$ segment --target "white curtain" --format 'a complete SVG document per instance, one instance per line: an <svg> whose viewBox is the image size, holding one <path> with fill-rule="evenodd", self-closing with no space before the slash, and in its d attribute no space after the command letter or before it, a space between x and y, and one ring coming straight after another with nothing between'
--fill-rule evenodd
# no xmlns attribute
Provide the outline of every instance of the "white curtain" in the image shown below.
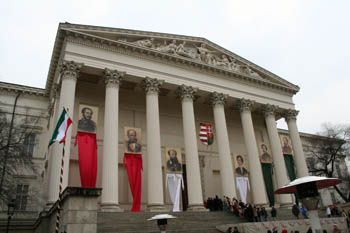
<svg viewBox="0 0 350 233"><path fill-rule="evenodd" d="M247 193L248 190L250 190L250 186L248 177L236 177L236 185L239 191L241 199L243 203L246 203Z"/></svg>
<svg viewBox="0 0 350 233"><path fill-rule="evenodd" d="M173 204L173 212L179 212L180 210L180 196L181 186L183 190L184 188L183 178L182 174L167 174L166 179L166 184L168 188L171 200Z"/></svg>

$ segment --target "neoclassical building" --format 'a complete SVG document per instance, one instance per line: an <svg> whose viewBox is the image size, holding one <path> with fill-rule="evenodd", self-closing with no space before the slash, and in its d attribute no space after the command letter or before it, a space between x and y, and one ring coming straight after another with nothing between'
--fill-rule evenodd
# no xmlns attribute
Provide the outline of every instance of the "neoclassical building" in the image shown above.
<svg viewBox="0 0 350 233"><path fill-rule="evenodd" d="M241 198L237 188L232 154L246 155L249 171L250 189L247 194L247 202L259 205L270 205L263 174L262 166L259 156L259 143L264 143L270 148L273 164L272 186L276 189L290 182L281 145L279 132L276 127L276 121L283 117L287 122L297 177L308 176L308 171L301 141L297 126L297 111L293 102L293 96L299 91L299 87L253 63L203 38L161 33L61 23L58 29L52 55L45 89L39 89L6 84L2 83L2 93L12 100L15 94L8 90L25 89L26 93L19 104L23 108L30 107L44 115L34 151L46 162L43 172L44 202L46 206L50 206L58 199L61 163L62 144L55 144L47 149L48 143L62 109L66 108L74 123L68 131L65 147L63 186L81 186L79 173L78 150L74 143L81 112L81 106L92 106L98 116L96 124L97 150L98 154L97 187L103 188L98 207L103 211L127 211L131 209L132 199L126 169L123 165L124 150L123 145L124 127L140 128L142 133L141 139L143 164L141 210L157 210L168 209L171 203L165 183L165 147L176 147L181 149L185 187L182 193L183 204L181 208L191 211L202 211L204 199L215 195ZM208 147L199 140L199 123L209 123L213 125L214 143ZM276 206L287 206L293 203L293 197L289 195L275 195Z"/></svg>

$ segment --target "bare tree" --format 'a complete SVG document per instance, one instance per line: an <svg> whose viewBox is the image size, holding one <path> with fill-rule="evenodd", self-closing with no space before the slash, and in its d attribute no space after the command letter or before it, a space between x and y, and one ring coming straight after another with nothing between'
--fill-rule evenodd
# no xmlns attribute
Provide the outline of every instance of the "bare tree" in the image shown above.
<svg viewBox="0 0 350 233"><path fill-rule="evenodd" d="M19 94L17 96L11 112L10 110L4 108L0 108L0 203L8 203L11 199L15 198L14 194L18 193L18 186L17 182L23 174L36 176L38 172L36 165L32 162L32 154L35 143L35 133L36 135L40 117L35 116L31 116L28 114L16 114L16 107ZM33 194L33 189L28 192ZM29 197L31 200L33 197Z"/></svg>
<svg viewBox="0 0 350 233"><path fill-rule="evenodd" d="M349 156L350 129L350 125L336 125L328 123L322 124L322 131L318 133L318 136L310 139L310 143L309 150L310 157L307 159L309 170L313 175L321 176L325 176L331 178L338 178L342 180L341 184L334 187L337 192L341 197L346 202L350 201L350 180L348 172L346 170L346 166L345 159L348 154Z"/></svg>

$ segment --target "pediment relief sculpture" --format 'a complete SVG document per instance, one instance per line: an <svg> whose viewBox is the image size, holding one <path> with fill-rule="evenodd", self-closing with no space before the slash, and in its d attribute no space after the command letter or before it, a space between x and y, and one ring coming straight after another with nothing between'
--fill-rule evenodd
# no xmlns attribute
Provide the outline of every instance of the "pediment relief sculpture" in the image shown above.
<svg viewBox="0 0 350 233"><path fill-rule="evenodd" d="M139 46L160 51L161 52L182 57L193 59L209 65L215 66L219 68L222 68L247 75L258 79L262 79L262 76L257 72L247 65L221 52L209 49L204 42L199 45L194 43L186 43L186 41L168 40L157 40L154 38L145 38L133 41L130 41L126 38L119 38L118 41L126 42L135 44Z"/></svg>

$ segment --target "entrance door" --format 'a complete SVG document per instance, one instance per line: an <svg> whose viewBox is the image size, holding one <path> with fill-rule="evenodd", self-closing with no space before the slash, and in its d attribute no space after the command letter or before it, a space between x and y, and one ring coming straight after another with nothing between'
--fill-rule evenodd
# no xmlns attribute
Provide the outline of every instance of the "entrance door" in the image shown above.
<svg viewBox="0 0 350 233"><path fill-rule="evenodd" d="M187 183L186 166L184 163L182 166L184 186L184 189L182 189L182 203L183 211L186 211L188 207L188 196Z"/></svg>

